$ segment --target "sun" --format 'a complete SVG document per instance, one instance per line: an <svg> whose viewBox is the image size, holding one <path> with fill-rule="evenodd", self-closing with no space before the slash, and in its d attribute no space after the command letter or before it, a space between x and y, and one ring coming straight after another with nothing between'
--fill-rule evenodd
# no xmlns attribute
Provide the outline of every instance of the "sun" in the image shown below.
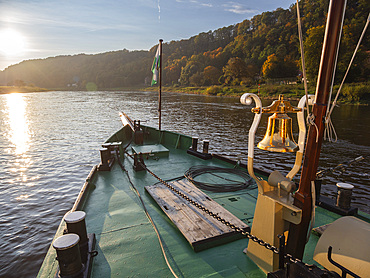
<svg viewBox="0 0 370 278"><path fill-rule="evenodd" d="M14 56L24 54L26 50L25 45L25 39L23 35L16 31L12 29L2 29L4 30L0 30L0 51L3 55L8 56Z"/></svg>

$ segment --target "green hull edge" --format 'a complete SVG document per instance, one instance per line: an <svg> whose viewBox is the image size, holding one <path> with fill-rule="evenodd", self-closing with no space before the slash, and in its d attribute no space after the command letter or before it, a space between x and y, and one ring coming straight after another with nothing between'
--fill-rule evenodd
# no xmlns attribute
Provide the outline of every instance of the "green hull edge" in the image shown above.
<svg viewBox="0 0 370 278"><path fill-rule="evenodd" d="M155 232L145 213L138 197L131 187L130 182L126 174L115 161L111 171L93 171L80 194L75 206L77 210L82 210L86 212L87 233L96 233L96 248L98 255L94 257L91 277L173 277L166 264ZM164 243L164 248L171 266L179 277L266 277L265 273L256 266L243 251L248 245L248 239L241 239L201 251L196 253L177 228L167 217L143 187L159 182L154 177L145 171L134 172L132 159L125 156L122 163L129 174L131 181L139 191ZM182 176L191 166L200 165L232 168L235 166L214 157L209 160L203 160L185 152L191 145L191 137L178 134L173 132L163 131L144 126L145 144L160 144L169 150L169 155L160 155L153 160L153 156L144 157L146 166L164 180L169 180ZM220 204L248 225L252 225L256 198L258 193L257 189L247 190L224 193L205 192L207 195ZM55 277L58 267L55 251L51 244L37 277ZM315 227L330 223L341 217L341 216L317 206L316 213ZM306 246L303 261L309 264L313 264L313 253L319 237L312 233ZM126 126L109 138L107 142L121 142L124 147L131 137L131 130ZM62 235L65 225L62 220L54 238ZM370 216L359 211L359 217L369 223Z"/></svg>

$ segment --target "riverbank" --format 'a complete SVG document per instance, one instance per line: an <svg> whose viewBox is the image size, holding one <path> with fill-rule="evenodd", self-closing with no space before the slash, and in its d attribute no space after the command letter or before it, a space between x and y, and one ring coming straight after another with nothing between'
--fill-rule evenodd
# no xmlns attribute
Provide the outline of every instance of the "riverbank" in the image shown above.
<svg viewBox="0 0 370 278"><path fill-rule="evenodd" d="M173 86L162 86L162 92L169 92L204 95L228 97L239 97L245 93L252 93L256 94L263 99L277 99L278 95L282 94L286 99L293 100L297 100L304 96L305 92L303 84L260 84L262 85L242 86L233 86L217 85L197 87ZM363 83L345 84L338 99L338 103L344 104L361 105L370 105L370 82L365 82ZM55 91L63 91L70 90L70 88L47 89L34 86L0 86L0 94L17 92L21 93ZM158 92L158 86L136 86L134 87L110 88L95 88L92 90L86 89L86 91L149 91ZM315 89L314 84L309 84L308 89L308 94L315 94ZM339 85L335 85L333 90L334 94L332 98L333 100L339 88ZM75 91L85 91L76 88Z"/></svg>
<svg viewBox="0 0 370 278"><path fill-rule="evenodd" d="M252 93L257 94L264 99L276 99L278 95L283 94L286 99L299 99L305 94L304 85L302 84L284 84L278 85L260 84L262 85L246 86L219 86L217 85L201 87L190 87L168 86L162 86L162 92L170 92L207 95L231 97L239 97L245 93ZM356 83L354 84L347 84L343 86L341 93L338 99L338 103L346 104L365 105L369 105L370 101L370 83ZM158 91L158 87L145 87L138 89L141 91ZM308 85L308 94L315 94L315 89L314 85ZM339 88L339 85L335 85L333 90L333 94L336 94ZM334 99L335 95L331 98Z"/></svg>
<svg viewBox="0 0 370 278"><path fill-rule="evenodd" d="M49 90L44 88L40 88L35 86L0 86L0 94L15 93L23 93L38 92L42 92L51 91Z"/></svg>

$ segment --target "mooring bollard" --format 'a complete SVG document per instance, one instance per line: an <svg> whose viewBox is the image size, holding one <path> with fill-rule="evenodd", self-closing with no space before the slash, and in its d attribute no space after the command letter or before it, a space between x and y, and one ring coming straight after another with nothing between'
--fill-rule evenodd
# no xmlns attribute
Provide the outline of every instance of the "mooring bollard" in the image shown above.
<svg viewBox="0 0 370 278"><path fill-rule="evenodd" d="M338 189L336 206L337 206L343 209L349 209L351 206L352 191L354 187L353 185L346 183L337 183L337 187Z"/></svg>
<svg viewBox="0 0 370 278"><path fill-rule="evenodd" d="M66 222L68 233L73 233L78 235L80 239L79 244L80 252L81 256L81 260L84 264L86 262L88 254L88 240L86 226L85 221L86 213L82 211L73 211L75 212L70 212L65 215L64 220Z"/></svg>
<svg viewBox="0 0 370 278"><path fill-rule="evenodd" d="M79 246L79 242L80 238L77 234L69 233L71 234L66 234L59 237L53 242L53 247L55 248L57 255L57 259L59 263L60 275L62 277L75 277L81 273L83 265L82 265Z"/></svg>
<svg viewBox="0 0 370 278"><path fill-rule="evenodd" d="M209 140L204 140L203 143L203 153L208 153L209 149Z"/></svg>
<svg viewBox="0 0 370 278"><path fill-rule="evenodd" d="M192 140L192 150L197 151L198 137L193 137Z"/></svg>

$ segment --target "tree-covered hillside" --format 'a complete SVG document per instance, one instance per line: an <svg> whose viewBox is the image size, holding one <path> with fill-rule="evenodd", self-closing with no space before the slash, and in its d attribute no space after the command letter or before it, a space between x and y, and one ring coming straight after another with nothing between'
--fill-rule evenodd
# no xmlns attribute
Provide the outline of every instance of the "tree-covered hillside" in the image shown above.
<svg viewBox="0 0 370 278"><path fill-rule="evenodd" d="M300 67L300 58L297 25L296 6L292 5L289 9L278 9L272 12L265 12L241 23L200 34L185 40L167 42L163 43L163 83L167 85L196 86L223 84L233 85L250 84L270 79L293 79L299 77ZM62 56L26 61L9 67L0 73L0 84L7 85L20 84L33 84L40 87L51 88L61 88L74 87L84 90L88 84L94 84L93 88L104 89L150 84L151 75L150 69L156 49L156 45L149 51L132 51L124 50L92 55L81 54L72 56ZM314 81L319 64L328 4L328 0L301 0L300 5L304 37L306 63L309 80ZM342 78L367 19L369 8L366 0L348 1L338 63L337 78ZM347 80L351 82L367 82L370 71L369 55L370 51L369 35L365 37Z"/></svg>
<svg viewBox="0 0 370 278"><path fill-rule="evenodd" d="M60 56L42 59L24 61L16 65L11 66L4 70L0 78L0 83L4 83L8 85L16 84L20 82L27 84L31 83L37 86L47 88L64 88L69 86L85 88L86 84L90 82L94 83L100 88L110 88L122 86L131 86L143 83L143 81L148 74L148 66L151 62L152 58L147 51L134 51L120 50L122 51L109 52L100 54L92 55L81 54L72 56Z"/></svg>

